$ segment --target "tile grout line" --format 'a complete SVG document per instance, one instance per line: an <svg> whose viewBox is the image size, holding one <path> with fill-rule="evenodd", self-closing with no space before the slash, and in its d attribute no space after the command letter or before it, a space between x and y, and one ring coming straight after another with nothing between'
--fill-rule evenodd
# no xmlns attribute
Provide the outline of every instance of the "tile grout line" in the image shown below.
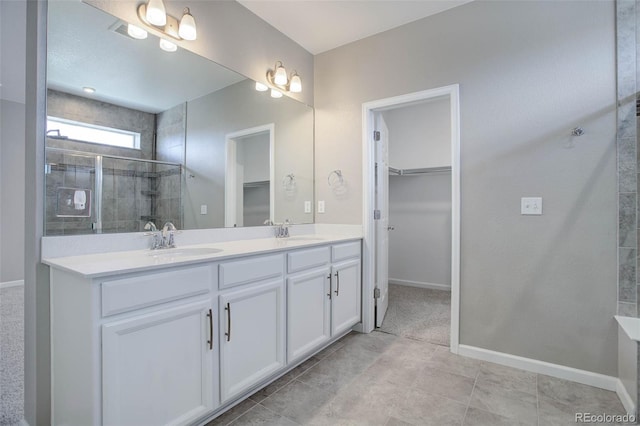
<svg viewBox="0 0 640 426"><path fill-rule="evenodd" d="M540 404L538 388L538 380L539 374L536 374L536 382L535 380L536 386L536 425L540 426Z"/></svg>
<svg viewBox="0 0 640 426"><path fill-rule="evenodd" d="M480 373L480 367L479 367L474 380L474 385L473 385L471 394L469 395L469 399L466 407L464 416L463 417L461 426L464 426L467 416L471 401L472 401L473 391L474 393L475 389Z"/></svg>

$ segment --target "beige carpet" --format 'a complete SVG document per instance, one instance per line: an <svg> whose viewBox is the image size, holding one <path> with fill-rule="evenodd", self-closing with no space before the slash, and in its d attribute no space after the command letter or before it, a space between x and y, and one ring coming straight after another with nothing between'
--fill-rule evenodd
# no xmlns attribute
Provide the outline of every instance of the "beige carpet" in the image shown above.
<svg viewBox="0 0 640 426"><path fill-rule="evenodd" d="M389 304L386 316L379 331L385 332L399 336L428 342L449 347L450 341L450 325L451 293L447 291L420 288L389 284Z"/></svg>
<svg viewBox="0 0 640 426"><path fill-rule="evenodd" d="M0 289L0 426L19 425L23 415L23 404L24 392L23 387L24 329L23 322L24 315L23 286Z"/></svg>

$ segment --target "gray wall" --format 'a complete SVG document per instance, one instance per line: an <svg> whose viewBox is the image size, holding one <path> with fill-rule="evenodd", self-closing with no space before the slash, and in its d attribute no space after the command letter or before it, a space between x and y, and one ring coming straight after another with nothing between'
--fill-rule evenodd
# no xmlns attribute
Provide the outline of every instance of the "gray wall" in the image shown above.
<svg viewBox="0 0 640 426"><path fill-rule="evenodd" d="M225 134L275 122L275 221L281 222L287 217L294 223L312 223L313 215L304 213L304 200L313 200L313 110L305 105L287 98L272 99L267 92L257 92L252 81L246 80L187 103L186 187L184 205L184 225L186 229L223 227L224 223L225 153ZM292 172L296 179L296 191L288 193L283 189L282 178ZM201 204L208 204L208 215L200 215Z"/></svg>
<svg viewBox="0 0 640 426"><path fill-rule="evenodd" d="M0 62L0 74L2 78L2 85L0 89L0 282L19 280L24 279L24 233L25 213L24 198L25 184L23 179L25 151L24 147L25 133L25 46L26 1L1 1L0 6L0 51L2 55Z"/></svg>
<svg viewBox="0 0 640 426"><path fill-rule="evenodd" d="M617 333L613 316L616 310L616 288L615 37L614 3L609 1L591 2L506 2L477 1L316 56L315 76L317 200L326 200L327 213L317 220L329 223L360 223L362 214L361 161L361 103L459 82L461 109L461 294L460 343L610 375L616 375ZM341 168L352 188L348 196L334 198L322 179L332 170ZM521 196L544 196L544 216L520 216ZM585 136L572 139L568 133L578 124L585 129Z"/></svg>
<svg viewBox="0 0 640 426"><path fill-rule="evenodd" d="M155 160L172 162L183 164L184 162L186 135L186 103L182 103L166 111L164 111L156 115L156 130L157 134L156 145L156 156Z"/></svg>
<svg viewBox="0 0 640 426"><path fill-rule="evenodd" d="M23 178L24 174L24 161L25 151L24 147L25 109L24 104L5 100L0 100L0 194L0 206L2 206L0 213L0 282L22 280L24 276L24 225L25 221L24 199L25 183Z"/></svg>

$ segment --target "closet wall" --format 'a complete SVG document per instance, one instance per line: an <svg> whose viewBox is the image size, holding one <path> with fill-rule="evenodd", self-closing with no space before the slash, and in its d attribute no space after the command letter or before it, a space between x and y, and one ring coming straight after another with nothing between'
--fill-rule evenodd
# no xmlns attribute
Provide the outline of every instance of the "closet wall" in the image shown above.
<svg viewBox="0 0 640 426"><path fill-rule="evenodd" d="M390 175L389 186L389 223L396 228L389 233L389 283L441 288L451 288L451 172L433 173L401 176ZM382 112L389 131L389 166L398 169L409 169L451 166L450 105L447 97L405 107Z"/></svg>

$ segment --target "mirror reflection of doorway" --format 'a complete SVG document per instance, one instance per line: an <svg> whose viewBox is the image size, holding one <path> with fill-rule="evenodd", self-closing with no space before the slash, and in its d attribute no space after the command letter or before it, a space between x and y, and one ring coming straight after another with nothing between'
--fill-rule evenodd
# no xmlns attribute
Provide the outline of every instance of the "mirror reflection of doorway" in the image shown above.
<svg viewBox="0 0 640 426"><path fill-rule="evenodd" d="M274 123L246 129L226 135L226 165L225 188L225 227L260 226L274 220L274 165L273 161L274 145Z"/></svg>

